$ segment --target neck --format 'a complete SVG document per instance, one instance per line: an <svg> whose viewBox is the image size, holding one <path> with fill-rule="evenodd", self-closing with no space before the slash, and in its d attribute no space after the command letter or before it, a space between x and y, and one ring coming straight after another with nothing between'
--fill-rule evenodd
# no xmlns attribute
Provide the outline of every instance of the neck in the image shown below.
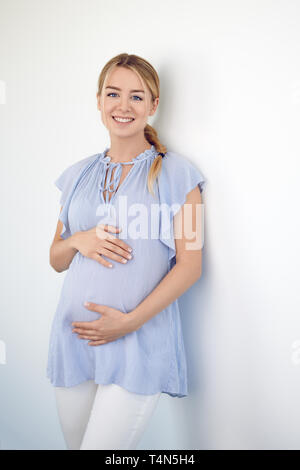
<svg viewBox="0 0 300 470"><path fill-rule="evenodd" d="M129 161L133 158L139 155L146 150L151 148L151 144L144 138L141 142L137 142L137 140L130 142L126 142L125 139L112 140L110 147L106 154L106 155L110 157L112 162L124 162Z"/></svg>

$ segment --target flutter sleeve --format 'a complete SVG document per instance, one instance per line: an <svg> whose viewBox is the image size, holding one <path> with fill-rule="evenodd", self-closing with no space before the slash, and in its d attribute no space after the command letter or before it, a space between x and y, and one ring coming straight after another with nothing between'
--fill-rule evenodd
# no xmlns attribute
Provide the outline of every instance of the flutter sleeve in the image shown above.
<svg viewBox="0 0 300 470"><path fill-rule="evenodd" d="M79 170L78 162L77 162L66 168L54 182L57 188L61 191L60 199L60 203L63 207L67 199L68 194L69 194L77 174L78 174Z"/></svg>
<svg viewBox="0 0 300 470"><path fill-rule="evenodd" d="M67 167L54 182L56 186L61 192L60 199L60 203L63 207L61 212L59 216L59 220L63 223L63 228L60 236L64 239L66 239L71 236L71 232L69 224L68 215L69 206L74 192L80 180L86 172L90 168L92 164L95 164L98 156L97 154L83 159Z"/></svg>
<svg viewBox="0 0 300 470"><path fill-rule="evenodd" d="M158 179L158 187L160 204L165 205L165 211L161 207L161 213L159 233L160 240L168 247L169 253L169 264L170 270L176 263L176 248L173 229L173 218L186 201L187 194L193 189L198 186L202 194L206 181L201 171L192 163L183 156L174 152L168 152L163 158L162 165L162 169Z"/></svg>

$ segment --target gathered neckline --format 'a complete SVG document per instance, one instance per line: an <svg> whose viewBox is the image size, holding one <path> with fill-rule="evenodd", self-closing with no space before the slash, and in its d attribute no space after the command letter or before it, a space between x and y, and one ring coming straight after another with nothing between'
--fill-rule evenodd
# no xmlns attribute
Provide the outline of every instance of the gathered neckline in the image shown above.
<svg viewBox="0 0 300 470"><path fill-rule="evenodd" d="M146 149L146 150L135 157L133 157L130 161L122 162L112 162L110 156L106 155L109 149L109 147L105 148L105 149L100 155L100 160L105 163L112 165L126 164L130 164L142 161L149 158L156 156L158 152L157 151L154 145L152 144L150 149Z"/></svg>

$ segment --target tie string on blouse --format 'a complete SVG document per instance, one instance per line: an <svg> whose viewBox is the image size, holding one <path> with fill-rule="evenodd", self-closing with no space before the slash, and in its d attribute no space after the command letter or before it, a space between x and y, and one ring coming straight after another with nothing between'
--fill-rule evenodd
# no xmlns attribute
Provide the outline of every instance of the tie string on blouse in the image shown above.
<svg viewBox="0 0 300 470"><path fill-rule="evenodd" d="M108 148L106 148L102 155L101 159L103 163L106 163L106 165L102 165L102 173L100 177L99 189L102 193L107 190L105 200L106 204L110 204L111 200L109 200L109 193L113 193L117 190L120 180L122 173L122 165L134 164L154 156L160 155L164 158L165 154L161 152L158 154L153 144L150 149L148 149L128 162L111 162L111 157L106 155ZM107 168L108 166L107 176L105 185L105 178ZM114 173L112 179L112 172L114 168L116 168Z"/></svg>

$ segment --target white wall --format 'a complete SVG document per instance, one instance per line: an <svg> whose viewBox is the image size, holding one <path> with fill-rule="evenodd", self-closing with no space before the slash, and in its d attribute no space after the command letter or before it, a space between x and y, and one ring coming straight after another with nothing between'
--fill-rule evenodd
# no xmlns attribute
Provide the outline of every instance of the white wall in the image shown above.
<svg viewBox="0 0 300 470"><path fill-rule="evenodd" d="M153 124L167 148L183 154L199 167L207 179L204 195L205 213L205 240L202 277L180 300L189 372L189 396L183 400L163 396L139 447L145 449L299 449L300 414L299 403L300 372L299 267L299 146L300 84L299 44L300 3L296 1L200 1L130 1L2 0L0 7L1 187L1 315L0 326L1 352L5 344L6 360L1 362L0 445L2 449L65 449L56 411L53 389L45 375L50 328L64 276L56 273L49 265L49 250L59 214L59 194L53 182L66 166L87 156L103 151L108 142L108 134L101 122L95 99L97 80L102 67L110 58L122 52L134 53L148 59L158 71L161 81L161 102Z"/></svg>

